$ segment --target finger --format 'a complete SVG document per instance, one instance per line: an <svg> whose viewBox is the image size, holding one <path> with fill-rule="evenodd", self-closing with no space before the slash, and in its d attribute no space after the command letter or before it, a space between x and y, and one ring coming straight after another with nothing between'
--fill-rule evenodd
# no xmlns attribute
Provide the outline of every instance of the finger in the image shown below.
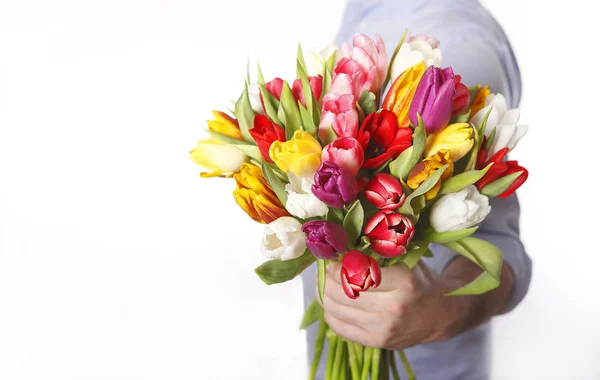
<svg viewBox="0 0 600 380"><path fill-rule="evenodd" d="M325 320L331 329L338 335L347 340L367 346L372 346L371 334L364 330L359 327L336 318L336 317L329 313L325 313Z"/></svg>
<svg viewBox="0 0 600 380"><path fill-rule="evenodd" d="M386 299L387 293L380 293L374 294L371 289L365 292L361 292L358 298L352 299L347 296L341 284L333 281L327 281L325 288L325 295L334 302L357 310L372 311L377 307L378 303L384 302Z"/></svg>
<svg viewBox="0 0 600 380"><path fill-rule="evenodd" d="M368 326L377 325L378 315L370 311L358 309L354 307L341 304L326 295L324 299L324 310L338 319L351 324L355 325L364 329Z"/></svg>

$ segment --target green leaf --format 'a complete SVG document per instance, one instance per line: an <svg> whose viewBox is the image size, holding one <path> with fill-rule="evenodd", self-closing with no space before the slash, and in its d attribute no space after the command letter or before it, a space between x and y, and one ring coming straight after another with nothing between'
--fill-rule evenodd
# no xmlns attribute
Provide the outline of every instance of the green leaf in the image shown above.
<svg viewBox="0 0 600 380"><path fill-rule="evenodd" d="M323 145L327 145L336 140L337 138L337 136L332 128L328 128L326 131L325 142L324 140Z"/></svg>
<svg viewBox="0 0 600 380"><path fill-rule="evenodd" d="M396 57L407 35L408 31L407 28L401 37L392 55L385 78L385 79L381 88L382 88L384 91L386 87L391 78L391 71L394 60Z"/></svg>
<svg viewBox="0 0 600 380"><path fill-rule="evenodd" d="M299 108L302 122L302 125L305 131L309 133L313 136L315 136L317 132L317 128L315 124L314 125L314 120L308 110L301 104L299 104Z"/></svg>
<svg viewBox="0 0 600 380"><path fill-rule="evenodd" d="M464 168L459 169L459 165L455 165L455 170L462 172L466 172L474 170L476 167L479 152L482 140L482 136L477 128L473 128L473 146L469 155L468 156L468 160ZM459 160L459 163L464 162L466 155L463 159Z"/></svg>
<svg viewBox="0 0 600 380"><path fill-rule="evenodd" d="M263 84L258 87L262 96L265 110L268 117L271 121L275 123L280 125L282 124L278 116L278 111L280 104L278 100L267 90L264 84Z"/></svg>
<svg viewBox="0 0 600 380"><path fill-rule="evenodd" d="M269 163L263 162L261 167L263 174L271 187L274 191L281 203L285 206L287 202L288 195L285 189L285 183L279 178L271 167Z"/></svg>
<svg viewBox="0 0 600 380"><path fill-rule="evenodd" d="M306 63L305 65L304 55L301 46L300 42L298 45L297 52L297 60L298 64L297 71L297 78L301 77L300 76L299 70L301 70L305 73L307 72Z"/></svg>
<svg viewBox="0 0 600 380"><path fill-rule="evenodd" d="M211 130L207 130L208 134L213 138L225 144L230 145L228 144L235 145L248 145L246 141L235 139L231 137Z"/></svg>
<svg viewBox="0 0 600 380"><path fill-rule="evenodd" d="M490 164L483 169L479 170L472 170L458 174L454 176L449 178L443 182L440 192L442 194L448 194L457 192L461 191L469 186L474 184L481 179L485 175L492 165Z"/></svg>
<svg viewBox="0 0 600 380"><path fill-rule="evenodd" d="M310 84L305 69L298 60L297 65L298 76L301 80L303 88L303 94L306 104L306 108L300 103L298 103L301 115L303 129L313 136L317 134L317 126L320 119L320 111L315 113L315 108L319 108Z"/></svg>
<svg viewBox="0 0 600 380"><path fill-rule="evenodd" d="M254 270L255 272L265 284L269 285L286 282L294 278L311 265L316 259L308 250L300 257L296 259L283 261L279 260L271 260L264 263Z"/></svg>
<svg viewBox="0 0 600 380"><path fill-rule="evenodd" d="M486 142L485 150L489 151L490 147L491 148L495 138L497 132L497 128L495 126L494 128L490 134L490 135Z"/></svg>
<svg viewBox="0 0 600 380"><path fill-rule="evenodd" d="M424 234L424 238L426 241L437 244L443 244L452 242L460 240L473 234L479 227L470 227L472 228L463 229L455 231L449 231L440 233L433 231Z"/></svg>
<svg viewBox="0 0 600 380"><path fill-rule="evenodd" d="M415 215L411 201L417 197L426 194L440 179L446 169L447 169L448 165L446 164L437 170L432 174L413 192L407 196L404 203L400 209L400 213L405 214L410 214Z"/></svg>
<svg viewBox="0 0 600 380"><path fill-rule="evenodd" d="M320 320L317 336L315 343L315 349L312 362L311 369L309 375L309 379L315 380L316 374L318 369L321 358L325 340L326 333L328 329L328 326L325 321L323 316Z"/></svg>
<svg viewBox="0 0 600 380"><path fill-rule="evenodd" d="M322 307L315 298L307 308L305 312L302 320L300 326L300 330L303 330L319 320L324 317L324 311Z"/></svg>
<svg viewBox="0 0 600 380"><path fill-rule="evenodd" d="M467 123L470 117L471 111L470 109L467 113L464 113L457 116L452 124L457 123Z"/></svg>
<svg viewBox="0 0 600 380"><path fill-rule="evenodd" d="M448 294L450 295L479 294L484 293L497 287L499 283L503 260L501 251L492 244L486 241L471 237L467 237L458 241L442 244L446 247L468 259L484 270L487 276L480 276L472 282L463 287Z"/></svg>
<svg viewBox="0 0 600 380"><path fill-rule="evenodd" d="M428 248L428 245L426 242L416 249L406 253L403 260L402 259L402 264L407 266L410 269L417 265L417 264L426 252L427 252Z"/></svg>
<svg viewBox="0 0 600 380"><path fill-rule="evenodd" d="M248 84L246 83L244 87L244 91L238 100L235 105L234 113L236 118L237 118L241 133L244 140L251 143L255 143L248 130L253 127L254 118L255 114L251 106L248 93Z"/></svg>
<svg viewBox="0 0 600 380"><path fill-rule="evenodd" d="M482 194L490 198L496 197L500 195L505 192L512 183L519 177L523 174L523 171L520 171L498 179L487 185L481 190L481 194Z"/></svg>
<svg viewBox="0 0 600 380"><path fill-rule="evenodd" d="M490 107L490 108L483 119L480 126L479 127L479 134L481 137L485 135L486 128L487 126L487 122L491 113L493 109L493 107Z"/></svg>
<svg viewBox="0 0 600 380"><path fill-rule="evenodd" d="M317 259L317 271L318 291L319 297L321 301L322 304L323 302L326 277L326 267L327 263L326 260L322 259Z"/></svg>
<svg viewBox="0 0 600 380"><path fill-rule="evenodd" d="M359 243L355 248L357 250L363 252L371 245L369 238L365 236L362 236Z"/></svg>
<svg viewBox="0 0 600 380"><path fill-rule="evenodd" d="M361 235L364 221L364 210L359 200L356 200L349 209L349 210L344 219L343 224L344 228L348 234L350 244L354 244Z"/></svg>
<svg viewBox="0 0 600 380"><path fill-rule="evenodd" d="M412 147L406 150L394 161L390 165L390 169L393 175L401 180L405 181L413 167L419 162L421 161L425 147L427 138L427 134L421 117L419 115L419 122L413 133L413 143ZM410 149L410 156L405 155L405 152Z"/></svg>
<svg viewBox="0 0 600 380"><path fill-rule="evenodd" d="M293 136L296 131L302 130L301 117L299 109L295 99L294 98L291 90L287 82L284 81L281 95L281 99L280 104L282 109L285 116L285 123L286 139L288 140L292 139Z"/></svg>
<svg viewBox="0 0 600 380"><path fill-rule="evenodd" d="M342 210L330 207L328 207L327 213L325 219L330 222L342 225L344 218L344 216Z"/></svg>
<svg viewBox="0 0 600 380"><path fill-rule="evenodd" d="M498 287L500 283L499 281L486 272L482 272L477 278L466 285L458 289L453 291L446 294L448 296L471 295L477 295L485 293Z"/></svg>
<svg viewBox="0 0 600 380"><path fill-rule="evenodd" d="M323 87L321 95L321 100L323 96L329 92L331 87L332 81L333 69L335 64L336 52L333 52L329 58L324 66L323 79Z"/></svg>
<svg viewBox="0 0 600 380"><path fill-rule="evenodd" d="M257 61L257 71L258 73L257 78L257 82L259 85L260 86L264 86L266 82L265 81L263 73L259 63Z"/></svg>
<svg viewBox="0 0 600 380"><path fill-rule="evenodd" d="M240 144L223 144L229 147L235 148L248 156L260 162L263 161L262 153L261 153L259 149L256 145Z"/></svg>
<svg viewBox="0 0 600 380"><path fill-rule="evenodd" d="M360 98L358 102L363 111L365 116L366 116L377 111L377 107L376 96L371 92L365 90L361 94Z"/></svg>

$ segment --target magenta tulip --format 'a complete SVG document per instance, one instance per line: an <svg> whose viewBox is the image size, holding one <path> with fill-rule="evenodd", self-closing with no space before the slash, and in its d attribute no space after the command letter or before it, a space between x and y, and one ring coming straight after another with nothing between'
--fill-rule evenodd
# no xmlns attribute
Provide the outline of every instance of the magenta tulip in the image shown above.
<svg viewBox="0 0 600 380"><path fill-rule="evenodd" d="M379 286L381 282L381 271L378 262L373 258L357 250L353 250L346 253L342 260L341 277L341 281L344 291L349 298L354 299L358 298L360 292L366 291L372 287L375 288Z"/></svg>
<svg viewBox="0 0 600 380"><path fill-rule="evenodd" d="M426 131L431 134L435 133L446 127L452 115L456 85L452 68L448 67L443 69L438 68L434 66L430 66L423 75L418 85L409 110L410 121L414 126L418 125L418 115L422 117Z"/></svg>
<svg viewBox="0 0 600 380"><path fill-rule="evenodd" d="M302 227L302 231L306 234L306 245L312 254L316 257L322 259L336 259L338 253L345 253L348 248L348 235L342 226L332 222L321 220L316 220L305 223Z"/></svg>
<svg viewBox="0 0 600 380"><path fill-rule="evenodd" d="M356 178L342 169L339 165L333 162L325 161L320 165L315 174L312 189L313 194L324 203L329 206L335 208L341 208L346 205L355 201L358 197L359 189Z"/></svg>

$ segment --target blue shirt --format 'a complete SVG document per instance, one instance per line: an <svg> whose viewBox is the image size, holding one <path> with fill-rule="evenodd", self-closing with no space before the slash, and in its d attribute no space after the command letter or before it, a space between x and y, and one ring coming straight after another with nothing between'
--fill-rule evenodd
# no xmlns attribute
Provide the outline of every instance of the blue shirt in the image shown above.
<svg viewBox="0 0 600 380"><path fill-rule="evenodd" d="M413 35L423 34L439 38L443 67L451 66L456 74L460 74L467 85L488 84L493 92L500 92L506 97L509 107L518 107L521 95L521 80L518 65L505 33L491 15L475 0L348 0L336 42L339 46L343 42L351 43L354 33L362 33L374 38L375 33L381 34L390 57L405 28ZM445 341L417 346L404 350L419 380L483 380L489 378L490 362L490 327L489 323ZM476 237L489 241L501 249L505 260L513 272L515 281L508 311L512 310L524 297L528 289L531 276L531 262L519 237L519 206L517 195L504 199L491 199L492 210L476 233ZM444 247L433 246L434 257L424 259L432 269L441 272L456 254ZM314 298L316 268L310 268L303 273L305 304L309 304ZM309 362L312 360L317 329L316 323L308 329ZM323 359L318 376L321 380L324 376Z"/></svg>

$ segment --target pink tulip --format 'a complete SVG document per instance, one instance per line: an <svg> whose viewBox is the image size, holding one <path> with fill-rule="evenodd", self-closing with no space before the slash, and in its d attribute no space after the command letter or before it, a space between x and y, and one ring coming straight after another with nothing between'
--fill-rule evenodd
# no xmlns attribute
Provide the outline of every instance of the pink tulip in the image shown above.
<svg viewBox="0 0 600 380"><path fill-rule="evenodd" d="M406 197L399 181L394 177L388 174L382 173L378 173L367 184L364 191L365 198L372 204L379 209L386 210L393 210L398 208L403 204Z"/></svg>
<svg viewBox="0 0 600 380"><path fill-rule="evenodd" d="M374 65L367 71L356 61L350 58L344 57L335 65L333 72L333 81L330 93L337 93L341 95L346 94L353 94L357 100L363 91L371 91L373 84L376 79L376 69Z"/></svg>
<svg viewBox="0 0 600 380"><path fill-rule="evenodd" d="M353 250L346 253L342 260L341 277L341 281L344 291L349 298L354 299L358 298L360 292L366 291L371 287L375 288L379 286L381 282L381 271L378 262L373 258L357 250Z"/></svg>
<svg viewBox="0 0 600 380"><path fill-rule="evenodd" d="M280 100L284 81L280 78L276 78L271 81L266 83L265 86L266 90L270 93L278 100ZM262 100L262 95L261 98Z"/></svg>
<svg viewBox="0 0 600 380"><path fill-rule="evenodd" d="M370 84L369 90L374 93L378 91L382 85L386 75L388 67L388 60L385 45L381 37L376 34L376 41L374 41L364 34L356 34L353 39L353 47L351 50L347 43L344 47L344 57L350 58L361 66L362 72L367 73L368 78L364 81Z"/></svg>
<svg viewBox="0 0 600 380"><path fill-rule="evenodd" d="M333 130L338 137L356 137L358 130L358 125L359 117L354 105L355 101L354 95L350 94L339 95L331 92L324 97L322 107L322 115L319 127L319 136L322 141L326 140L328 128L333 128Z"/></svg>
<svg viewBox="0 0 600 380"><path fill-rule="evenodd" d="M364 152L362 147L358 141L351 137L341 137L326 146L322 152L322 162L328 161L336 163L338 165L349 174L356 177L364 161Z"/></svg>

